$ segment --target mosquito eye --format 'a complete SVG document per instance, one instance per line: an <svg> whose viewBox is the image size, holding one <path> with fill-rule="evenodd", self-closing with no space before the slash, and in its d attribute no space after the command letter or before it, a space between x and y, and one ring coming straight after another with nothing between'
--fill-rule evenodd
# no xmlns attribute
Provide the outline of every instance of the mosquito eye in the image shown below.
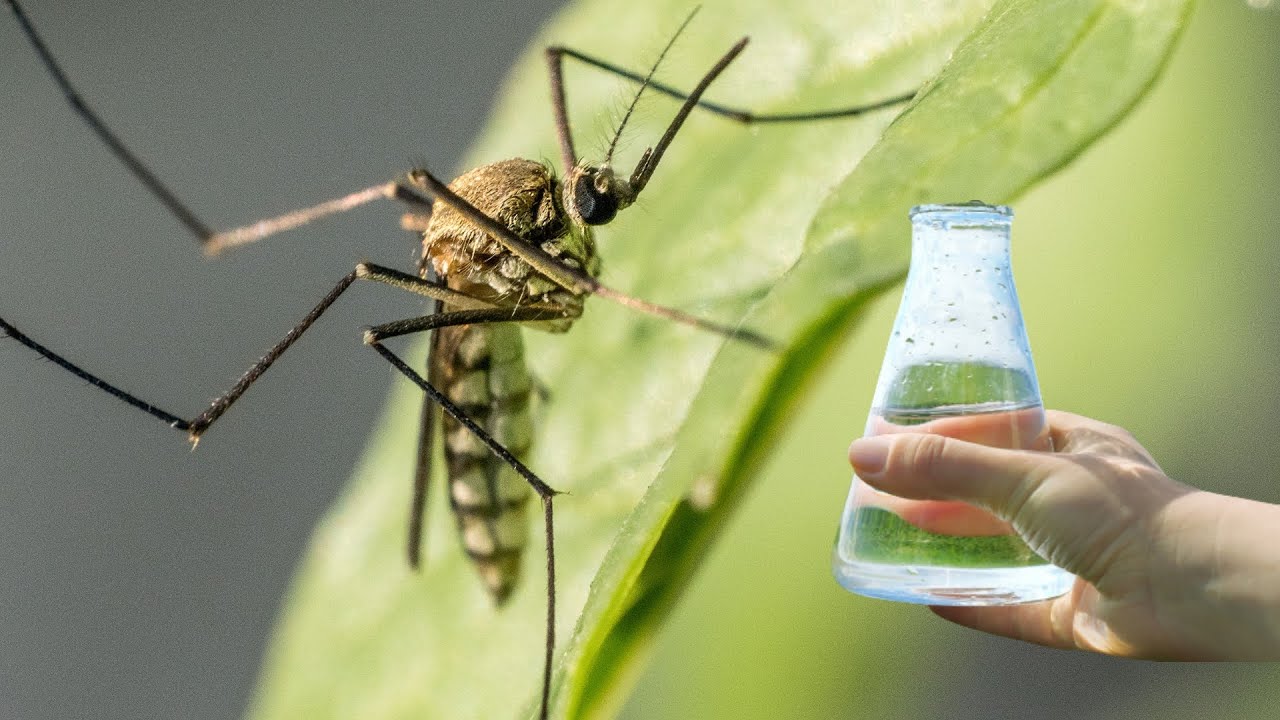
<svg viewBox="0 0 1280 720"><path fill-rule="evenodd" d="M618 208L617 198L610 193L597 191L592 182L581 182L576 184L574 191L574 204L583 221L590 225L601 225L610 222L616 215Z"/></svg>

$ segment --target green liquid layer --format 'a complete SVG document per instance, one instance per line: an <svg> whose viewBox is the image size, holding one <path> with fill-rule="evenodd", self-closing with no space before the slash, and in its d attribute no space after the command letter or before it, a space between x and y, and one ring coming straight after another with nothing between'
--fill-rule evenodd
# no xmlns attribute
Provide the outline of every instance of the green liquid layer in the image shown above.
<svg viewBox="0 0 1280 720"><path fill-rule="evenodd" d="M980 408L996 407L1006 409L1040 404L1040 396L1035 380L1025 370L978 362L959 361L951 362L935 361L903 368L894 378L883 399L883 411L894 416L885 418L895 424L905 426L917 425L939 418L983 412Z"/></svg>
<svg viewBox="0 0 1280 720"><path fill-rule="evenodd" d="M969 568L1001 568L1043 565L1049 563L1034 552L1016 535L978 536L957 536L929 533L907 522L890 511L876 507L862 507L855 512L854 525L857 532L855 555L858 561L889 564Z"/></svg>

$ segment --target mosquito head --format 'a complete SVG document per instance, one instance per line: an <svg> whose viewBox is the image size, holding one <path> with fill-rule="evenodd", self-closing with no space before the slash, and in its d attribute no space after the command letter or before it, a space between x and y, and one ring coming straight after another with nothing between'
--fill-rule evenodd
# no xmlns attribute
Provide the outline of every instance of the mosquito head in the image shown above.
<svg viewBox="0 0 1280 720"><path fill-rule="evenodd" d="M611 221L619 211L631 205L636 195L628 179L617 176L608 164L599 166L581 165L572 169L564 182L564 207L574 221L584 225L603 225Z"/></svg>

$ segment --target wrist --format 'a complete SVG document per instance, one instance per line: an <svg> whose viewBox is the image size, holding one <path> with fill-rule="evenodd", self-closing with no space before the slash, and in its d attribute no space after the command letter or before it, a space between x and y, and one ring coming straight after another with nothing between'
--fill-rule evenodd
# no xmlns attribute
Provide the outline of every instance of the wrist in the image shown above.
<svg viewBox="0 0 1280 720"><path fill-rule="evenodd" d="M1160 623L1176 636L1175 647L1189 659L1280 660L1280 571L1274 559L1276 544L1269 541L1280 527L1280 506L1206 492L1195 492L1172 501L1163 514L1152 575L1153 605Z"/></svg>

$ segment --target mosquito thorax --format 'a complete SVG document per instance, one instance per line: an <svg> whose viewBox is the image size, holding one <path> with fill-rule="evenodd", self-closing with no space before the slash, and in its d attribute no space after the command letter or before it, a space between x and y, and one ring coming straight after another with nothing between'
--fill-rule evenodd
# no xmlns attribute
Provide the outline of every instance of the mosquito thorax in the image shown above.
<svg viewBox="0 0 1280 720"><path fill-rule="evenodd" d="M521 159L508 159L475 168L455 178L448 186L477 209L501 223L559 263L596 275L600 269L590 229L576 220L565 207L562 187L547 164ZM501 245L499 241L447 205L437 204L423 232L423 263L452 286L487 300L502 301L506 298L553 301L578 306L581 300Z"/></svg>
<svg viewBox="0 0 1280 720"><path fill-rule="evenodd" d="M628 180L617 176L608 164L598 166L580 165L572 169L564 180L564 208L573 221L581 225L602 225L612 221L618 212L633 203L635 194Z"/></svg>

